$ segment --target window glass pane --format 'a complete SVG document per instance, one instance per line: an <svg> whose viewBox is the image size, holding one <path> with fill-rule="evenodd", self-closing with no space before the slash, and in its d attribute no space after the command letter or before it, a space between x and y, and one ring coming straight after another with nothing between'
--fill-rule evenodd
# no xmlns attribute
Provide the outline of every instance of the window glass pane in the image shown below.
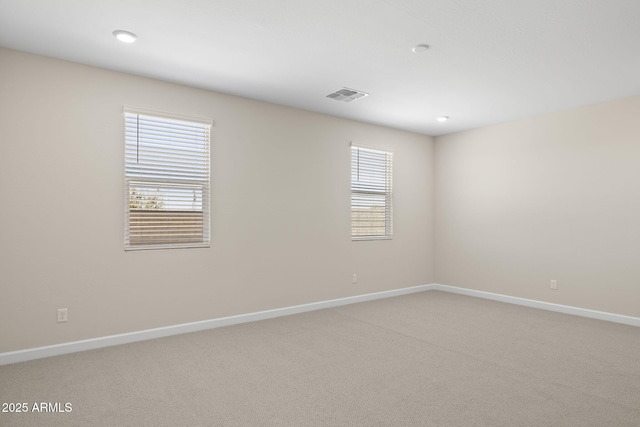
<svg viewBox="0 0 640 427"><path fill-rule="evenodd" d="M360 147L352 146L351 153L351 209L352 239L357 240L382 239L390 239L392 235L392 153Z"/></svg>
<svg viewBox="0 0 640 427"><path fill-rule="evenodd" d="M125 179L126 183L125 220L125 249L140 249L201 246L209 246L209 124L129 113L125 113Z"/></svg>

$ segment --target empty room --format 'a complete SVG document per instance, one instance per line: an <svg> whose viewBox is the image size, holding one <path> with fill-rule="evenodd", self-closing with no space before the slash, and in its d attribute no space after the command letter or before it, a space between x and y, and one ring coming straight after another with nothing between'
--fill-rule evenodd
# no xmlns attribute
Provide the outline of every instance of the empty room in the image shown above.
<svg viewBox="0 0 640 427"><path fill-rule="evenodd" d="M398 1L116 0L0 0L0 426L640 426L640 49L640 3L636 0L402 0Z"/></svg>

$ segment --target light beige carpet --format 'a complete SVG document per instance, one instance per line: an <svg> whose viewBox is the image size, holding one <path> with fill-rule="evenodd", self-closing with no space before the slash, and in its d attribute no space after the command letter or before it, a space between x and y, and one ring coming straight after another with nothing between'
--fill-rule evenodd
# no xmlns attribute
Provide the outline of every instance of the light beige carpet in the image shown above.
<svg viewBox="0 0 640 427"><path fill-rule="evenodd" d="M72 403L71 413L0 413L1 426L426 426L595 426L640 426L640 328L577 317L440 292L432 291L223 328L0 367L0 402L47 402Z"/></svg>

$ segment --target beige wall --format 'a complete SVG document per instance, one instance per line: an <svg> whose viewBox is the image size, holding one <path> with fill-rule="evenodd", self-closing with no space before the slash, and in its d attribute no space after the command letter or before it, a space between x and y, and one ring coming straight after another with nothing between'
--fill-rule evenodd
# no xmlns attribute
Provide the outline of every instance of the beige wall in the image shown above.
<svg viewBox="0 0 640 427"><path fill-rule="evenodd" d="M8 50L0 48L0 352L17 350L374 292L433 283L433 140L429 137L341 119ZM124 252L123 248L123 105L212 118L216 123L212 130L212 247L207 249ZM350 242L349 205L350 158L349 141L395 150L394 239L390 241ZM56 324L56 309L69 308L69 323ZM351 273L359 273L359 284L351 284Z"/></svg>
<svg viewBox="0 0 640 427"><path fill-rule="evenodd" d="M436 283L633 316L640 317L640 96L563 112L556 113L436 138ZM558 279L558 290L550 290L549 279Z"/></svg>
<svg viewBox="0 0 640 427"><path fill-rule="evenodd" d="M640 317L640 185L640 96L440 137L433 138L8 50L0 48L0 352L4 352L436 282L442 284ZM212 248L204 249L123 252L123 105L212 118L216 123L212 131ZM352 243L349 237L349 141L395 150L394 240ZM69 323L55 323L56 308L69 307ZM558 290L549 290L549 279L558 279ZM359 284L351 284L351 273L359 273Z"/></svg>

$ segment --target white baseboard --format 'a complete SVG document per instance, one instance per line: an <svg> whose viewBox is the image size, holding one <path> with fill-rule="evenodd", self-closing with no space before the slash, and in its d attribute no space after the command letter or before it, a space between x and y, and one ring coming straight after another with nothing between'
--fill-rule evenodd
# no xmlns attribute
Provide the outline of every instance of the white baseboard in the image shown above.
<svg viewBox="0 0 640 427"><path fill-rule="evenodd" d="M438 284L433 284L431 289L436 290L492 300L551 311L612 322L640 327L640 318L610 313L563 305L515 297L464 288Z"/></svg>
<svg viewBox="0 0 640 427"><path fill-rule="evenodd" d="M15 351L11 352L0 353L0 366L20 362L123 344L222 327L322 309L431 290L436 290L464 295L546 310L640 327L640 318L615 314L515 297L434 283L434 284L418 286L355 296L257 312L151 329L48 346Z"/></svg>
<svg viewBox="0 0 640 427"><path fill-rule="evenodd" d="M434 285L422 285L411 287L348 297L282 308L182 324L121 334L53 345L10 352L0 353L0 366L20 362L100 348L186 333L199 331L289 315L305 312L385 298L426 291L433 289Z"/></svg>

